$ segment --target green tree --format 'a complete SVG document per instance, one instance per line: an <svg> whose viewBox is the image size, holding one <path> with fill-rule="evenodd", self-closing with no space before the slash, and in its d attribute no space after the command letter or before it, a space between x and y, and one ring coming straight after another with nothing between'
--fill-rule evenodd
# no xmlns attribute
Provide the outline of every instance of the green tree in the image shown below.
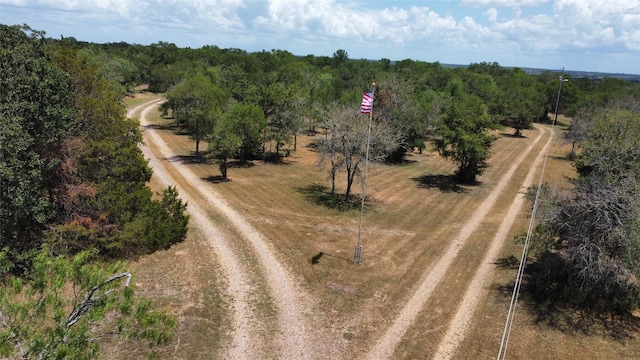
<svg viewBox="0 0 640 360"><path fill-rule="evenodd" d="M175 319L166 313L156 310L150 300L135 298L131 274L123 270L121 264L104 267L92 262L92 252L81 252L71 259L53 255L45 245L34 259L32 269L23 277L17 277L11 274L12 265L4 251L0 252L0 280L2 287L0 294L0 356L25 359L37 358L42 359L92 359L98 357L100 341L110 337L136 338L147 341L152 345L164 344L171 339Z"/></svg>
<svg viewBox="0 0 640 360"><path fill-rule="evenodd" d="M54 202L57 190L62 186L59 175L62 164L62 142L72 130L74 114L69 76L51 63L44 41L44 33L33 30L25 26L0 25L0 93L0 248L8 246L14 255L38 247L43 230L56 214Z"/></svg>
<svg viewBox="0 0 640 360"><path fill-rule="evenodd" d="M333 66L336 68L340 67L341 65L345 63L349 60L349 56L347 51L343 49L337 49L333 54Z"/></svg>
<svg viewBox="0 0 640 360"><path fill-rule="evenodd" d="M302 90L295 85L289 85L282 83L270 83L272 84L263 85L260 90L260 98L259 103L268 122L268 127L269 131L266 138L269 142L275 141L275 153L278 159L281 146L282 146L290 141L291 136L293 136L301 126L299 119L301 111L299 104L299 97Z"/></svg>
<svg viewBox="0 0 640 360"><path fill-rule="evenodd" d="M151 66L149 78L149 91L159 93L161 93L169 91L187 77L195 73L202 72L202 67L187 59L182 60L174 63L158 63Z"/></svg>
<svg viewBox="0 0 640 360"><path fill-rule="evenodd" d="M337 101L342 96L342 85L341 80L329 72L318 73L312 81L311 87L310 102L313 104L319 104L322 106L327 106L331 103Z"/></svg>
<svg viewBox="0 0 640 360"><path fill-rule="evenodd" d="M528 75L521 70L514 70L512 74L508 75L503 81L502 87L504 106L504 121L515 129L515 136L520 136L522 130L531 128L532 123L540 118L541 114L545 113L545 95L538 83L533 76Z"/></svg>
<svg viewBox="0 0 640 360"><path fill-rule="evenodd" d="M387 161L394 162L401 162L408 151L412 151L414 147L421 147L424 142L425 128L427 117L426 111L418 106L418 102L414 96L413 89L407 81L402 79L395 73L383 75L378 82L374 110L378 120L386 123L394 132L400 136L398 145L394 151L388 155Z"/></svg>
<svg viewBox="0 0 640 360"><path fill-rule="evenodd" d="M557 102L558 91L559 87L559 76L563 74L549 72L545 72L538 77L538 81L546 97L544 105L544 110L540 117L541 120L546 120L549 114L554 114L556 110L556 103L558 103L558 114L564 114L570 117L574 116L581 108L592 108L595 106L604 106L609 99L608 94L605 100L595 98L590 96L587 98L580 88L582 86L590 87L586 84L593 84L590 79L568 79L563 76L563 82L560 102ZM587 91L593 94L594 88ZM616 94L613 91L611 95Z"/></svg>
<svg viewBox="0 0 640 360"><path fill-rule="evenodd" d="M640 147L640 98L635 97L595 111L587 136L582 143L583 152L578 155L576 166L579 176L574 180L572 188L553 192L548 191L541 198L540 222L532 237L532 246L536 249L537 265L531 279L537 294L552 301L560 301L583 307L624 312L636 309L640 303L640 287L637 280L640 276Z"/></svg>
<svg viewBox="0 0 640 360"><path fill-rule="evenodd" d="M441 156L453 160L459 164L456 176L462 183L475 183L477 175L481 175L486 167L490 148L495 139L488 131L500 127L488 115L485 107L480 98L474 95L467 95L462 90L462 84L458 81L452 79L450 92L452 96L451 102L443 117L437 122L435 131L437 135L434 145Z"/></svg>
<svg viewBox="0 0 640 360"><path fill-rule="evenodd" d="M571 148L570 152L567 156L570 160L574 160L576 156L576 150L588 135L589 129L593 122L593 109L585 109L578 112L573 118L566 132L564 132L562 136L564 141L571 144Z"/></svg>
<svg viewBox="0 0 640 360"><path fill-rule="evenodd" d="M251 81L249 75L237 64L231 64L229 65L222 66L216 69L218 79L217 83L237 102L246 102L255 101L257 98L257 85Z"/></svg>
<svg viewBox="0 0 640 360"><path fill-rule="evenodd" d="M102 258L133 256L164 249L184 238L188 219L180 209L184 210L182 202L177 198L177 193L168 189L163 192L160 200L153 200L151 190L145 186L151 177L151 170L137 145L142 140L137 121L127 118L121 101L123 93L101 74L99 65L91 55L63 45L53 49L53 61L70 76L75 114L73 130L62 144L62 165L56 176L64 182L53 196L57 216L48 226L46 240L57 253L73 254L88 249L98 249Z"/></svg>
<svg viewBox="0 0 640 360"><path fill-rule="evenodd" d="M266 126L266 122L261 108L255 104L243 103L239 103L232 106L217 123L209 143L209 149L214 157L218 159L222 180L227 180L227 165L229 159L237 156L243 162L253 155L260 147L260 136Z"/></svg>
<svg viewBox="0 0 640 360"><path fill-rule="evenodd" d="M195 156L199 157L199 148L200 142L210 136L213 131L215 125L216 119L220 116L222 109L226 102L226 96L222 90L211 82L209 78L201 75L197 75L187 79L168 92L166 96L169 108L173 110L177 123L184 125L188 132L190 137L196 143Z"/></svg>

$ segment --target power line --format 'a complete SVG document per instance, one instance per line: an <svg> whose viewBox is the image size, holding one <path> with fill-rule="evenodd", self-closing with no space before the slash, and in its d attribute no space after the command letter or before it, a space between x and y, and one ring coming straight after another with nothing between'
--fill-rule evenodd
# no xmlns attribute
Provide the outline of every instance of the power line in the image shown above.
<svg viewBox="0 0 640 360"><path fill-rule="evenodd" d="M563 82L567 81L562 75L558 76L560 81L558 93L556 100L554 120L551 127L550 138L546 146L547 146L543 164L539 180L529 225L527 231L519 266L507 316L497 359L505 359L507 347L509 341L514 319L517 302L519 295L527 258L529 246L539 202L540 195L548 157L555 126L557 121L558 109ZM565 72L563 67L562 72Z"/></svg>

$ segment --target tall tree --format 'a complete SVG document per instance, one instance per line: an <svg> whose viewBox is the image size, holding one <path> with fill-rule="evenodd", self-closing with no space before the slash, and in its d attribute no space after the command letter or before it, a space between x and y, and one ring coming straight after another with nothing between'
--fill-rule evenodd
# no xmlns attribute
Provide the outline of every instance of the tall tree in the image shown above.
<svg viewBox="0 0 640 360"><path fill-rule="evenodd" d="M316 166L322 170L329 169L329 179L331 183L330 195L335 195L336 185L336 179L337 173L344 167L344 158L340 155L338 146L339 138L338 134L341 132L341 123L336 115L339 111L345 111L345 109L341 109L334 104L331 108L318 108L317 115L320 119L320 126L324 128L325 134L324 138L320 142L318 156Z"/></svg>
<svg viewBox="0 0 640 360"><path fill-rule="evenodd" d="M262 86L260 90L260 99L259 103L263 109L264 117L268 120L269 130L266 139L270 142L275 140L275 153L279 155L280 147L287 143L301 125L299 120L301 112L301 107L298 107L301 89L295 85L290 85L282 83L270 83Z"/></svg>
<svg viewBox="0 0 640 360"><path fill-rule="evenodd" d="M195 156L199 157L199 146L201 141L205 139L212 133L216 119L220 116L222 109L226 102L226 97L223 91L218 87L212 83L208 77L200 75L196 75L187 79L168 92L166 96L167 97L168 107L172 109L179 124L183 124L187 130L191 139L196 142Z"/></svg>
<svg viewBox="0 0 640 360"><path fill-rule="evenodd" d="M209 143L209 149L220 162L220 169L223 180L227 180L227 160L235 156L239 157L241 161L245 161L260 148L260 135L266 126L266 121L260 108L254 104L239 103L232 106L217 123Z"/></svg>
<svg viewBox="0 0 640 360"><path fill-rule="evenodd" d="M62 141L72 130L74 113L69 76L50 62L50 58L45 48L44 33L33 30L25 26L6 26L0 24L0 90L0 175L0 248L8 247L14 252L21 252L37 247L46 224L55 217L54 196L62 183L57 175L61 168Z"/></svg>
<svg viewBox="0 0 640 360"><path fill-rule="evenodd" d="M337 49L333 54L333 66L336 68L340 67L343 64L349 59L349 56L347 51L343 49Z"/></svg>
<svg viewBox="0 0 640 360"><path fill-rule="evenodd" d="M182 240L185 236L188 216L184 214L184 205L177 196L177 192L168 190L163 192L159 201L152 199L153 193L145 185L151 176L151 171L138 146L141 139L137 121L126 118L121 100L123 93L102 75L93 57L63 44L53 52L54 63L70 75L75 113L73 131L63 143L62 165L56 176L64 182L53 198L56 206L57 214L46 235L48 241L56 252L73 254L86 249L98 249L103 257L118 257L143 254L167 247Z"/></svg>
<svg viewBox="0 0 640 360"><path fill-rule="evenodd" d="M545 113L545 96L539 84L534 77L525 73L521 70L516 69L502 81L504 106L504 121L515 129L515 136L520 136L522 130L531 128L532 123L540 118L541 114Z"/></svg>
<svg viewBox="0 0 640 360"><path fill-rule="evenodd" d="M387 161L396 162L402 161L407 152L412 150L415 147L421 147L424 142L425 129L427 114L423 109L419 107L414 95L413 90L408 81L404 80L394 73L390 74L386 74L379 79L378 84L378 90L376 96L376 102L374 107L378 120L384 122L399 135L399 146L388 156Z"/></svg>
<svg viewBox="0 0 640 360"><path fill-rule="evenodd" d="M593 122L593 109L583 109L576 114L572 119L567 131L563 133L563 140L566 142L571 144L571 150L567 157L571 160L574 160L576 156L576 150L587 137L589 132L589 129Z"/></svg>
<svg viewBox="0 0 640 360"><path fill-rule="evenodd" d="M456 176L463 183L474 183L477 176L482 174L487 165L486 161L489 156L489 149L496 138L488 132L500 126L490 118L483 103L477 96L465 94L462 90L462 84L454 79L450 85L452 98L451 102L444 115L436 125L436 133L435 148L441 156L452 159L459 164Z"/></svg>

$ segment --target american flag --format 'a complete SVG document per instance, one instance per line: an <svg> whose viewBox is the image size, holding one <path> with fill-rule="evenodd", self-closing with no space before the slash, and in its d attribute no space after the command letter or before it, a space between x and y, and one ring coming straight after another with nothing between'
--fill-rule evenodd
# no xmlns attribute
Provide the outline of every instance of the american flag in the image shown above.
<svg viewBox="0 0 640 360"><path fill-rule="evenodd" d="M365 92L363 95L361 106L361 114L369 114L372 112L373 104L373 91L369 91L371 92Z"/></svg>

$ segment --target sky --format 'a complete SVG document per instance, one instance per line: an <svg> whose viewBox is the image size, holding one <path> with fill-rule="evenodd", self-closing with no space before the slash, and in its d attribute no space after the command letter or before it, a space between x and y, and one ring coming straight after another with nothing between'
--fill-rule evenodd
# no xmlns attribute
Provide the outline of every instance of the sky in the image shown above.
<svg viewBox="0 0 640 360"><path fill-rule="evenodd" d="M175 44L180 47L200 48L205 45L215 45L221 48L239 48L250 52L266 50L285 50L297 55L332 56L337 49L346 50L350 59L369 59L414 60L465 65L482 62L498 62L501 66L615 73L640 74L640 0L461 0L457 1L379 0L0 0L0 23L7 25L25 24L54 38L69 37L96 43L119 42L147 45L161 41Z"/></svg>

